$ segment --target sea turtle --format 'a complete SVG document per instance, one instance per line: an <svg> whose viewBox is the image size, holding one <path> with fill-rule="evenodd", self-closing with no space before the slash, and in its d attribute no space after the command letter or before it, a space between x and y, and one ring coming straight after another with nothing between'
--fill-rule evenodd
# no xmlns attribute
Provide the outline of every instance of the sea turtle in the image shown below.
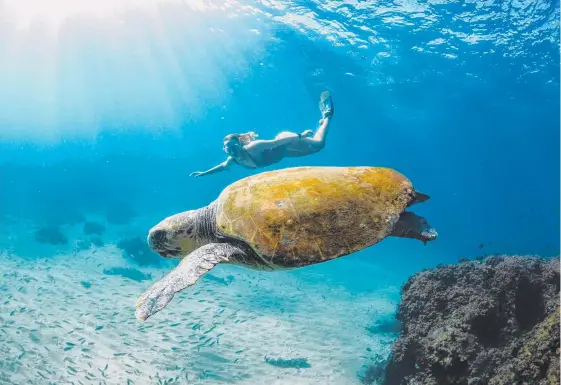
<svg viewBox="0 0 561 385"><path fill-rule="evenodd" d="M136 306L136 317L142 321L164 308L177 292L195 284L199 278L219 263L230 263L257 269L275 270L301 267L334 259L369 247L389 236L417 239L425 243L438 237L425 219L405 210L413 204L426 201L430 197L416 191L406 177L392 169L375 167L295 167L257 174L237 181L225 188L216 200L205 207L177 214L163 220L148 232L148 245L163 257L183 259L178 266L139 297Z"/></svg>

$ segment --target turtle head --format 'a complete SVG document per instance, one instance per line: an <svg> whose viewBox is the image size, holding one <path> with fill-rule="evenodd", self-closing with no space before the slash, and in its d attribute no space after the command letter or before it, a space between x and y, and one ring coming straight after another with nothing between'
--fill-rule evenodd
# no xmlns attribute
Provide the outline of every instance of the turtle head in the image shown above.
<svg viewBox="0 0 561 385"><path fill-rule="evenodd" d="M196 249L206 243L199 236L197 222L201 220L198 210L191 210L168 217L159 223L150 230L147 238L148 246L164 258L182 258Z"/></svg>

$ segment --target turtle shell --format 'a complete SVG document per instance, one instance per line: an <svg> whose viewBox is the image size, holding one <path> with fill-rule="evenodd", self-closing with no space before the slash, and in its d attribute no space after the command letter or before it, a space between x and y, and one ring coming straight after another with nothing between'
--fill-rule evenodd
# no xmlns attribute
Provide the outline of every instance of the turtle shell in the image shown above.
<svg viewBox="0 0 561 385"><path fill-rule="evenodd" d="M297 267L325 261L355 252L377 243L389 235L401 214L414 197L414 190L410 181L400 173L388 168L364 167L299 167L262 173L239 180L225 188L217 200L216 222L218 230L225 235L244 241L269 265L287 267Z"/></svg>

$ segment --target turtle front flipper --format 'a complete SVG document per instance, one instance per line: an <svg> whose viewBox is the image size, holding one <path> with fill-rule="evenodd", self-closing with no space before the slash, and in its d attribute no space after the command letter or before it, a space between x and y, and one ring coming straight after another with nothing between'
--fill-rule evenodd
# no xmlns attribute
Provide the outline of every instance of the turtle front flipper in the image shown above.
<svg viewBox="0 0 561 385"><path fill-rule="evenodd" d="M199 278L210 270L217 264L223 262L227 262L236 254L243 253L243 251L235 247L225 243L211 243L201 247L186 256L174 270L157 282L138 298L136 305L136 316L138 320L143 321L167 306L177 292L195 284Z"/></svg>
<svg viewBox="0 0 561 385"><path fill-rule="evenodd" d="M436 231L429 225L426 219L411 212L403 212L390 235L395 237L410 238L420 240L426 245L427 242L436 239L438 235Z"/></svg>

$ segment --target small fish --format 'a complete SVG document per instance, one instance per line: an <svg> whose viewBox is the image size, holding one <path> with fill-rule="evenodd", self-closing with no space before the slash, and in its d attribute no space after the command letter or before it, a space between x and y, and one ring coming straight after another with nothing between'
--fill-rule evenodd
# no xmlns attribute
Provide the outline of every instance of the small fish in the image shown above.
<svg viewBox="0 0 561 385"><path fill-rule="evenodd" d="M30 339L35 343L40 343L40 340L38 336L33 332L31 333L30 334Z"/></svg>
<svg viewBox="0 0 561 385"><path fill-rule="evenodd" d="M207 334L216 328L217 325L213 325L210 329L204 332L203 334Z"/></svg>

